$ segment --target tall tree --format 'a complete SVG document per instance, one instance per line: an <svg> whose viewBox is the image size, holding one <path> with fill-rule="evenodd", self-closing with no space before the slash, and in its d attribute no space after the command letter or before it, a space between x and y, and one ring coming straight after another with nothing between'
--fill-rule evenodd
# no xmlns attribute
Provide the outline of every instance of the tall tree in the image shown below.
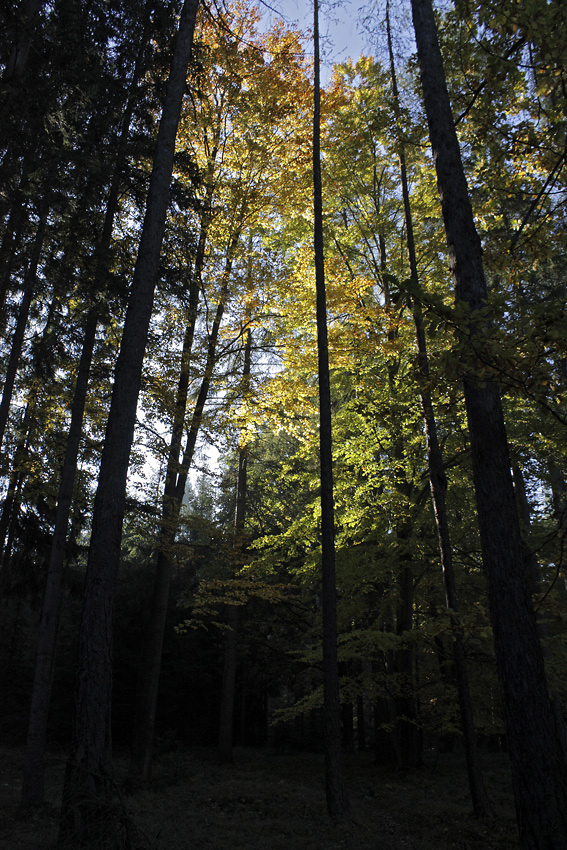
<svg viewBox="0 0 567 850"><path fill-rule="evenodd" d="M231 763L233 758L234 701L236 680L239 616L239 607L235 604L229 604L227 612L227 630L225 640L223 674L219 728L218 753L219 763ZM234 522L234 552L236 557L243 552L247 500L248 462L249 447L245 441L241 441L238 452L238 466L236 486L236 500ZM246 340L244 352L244 364L242 376L242 394L245 401L250 391L252 334L249 328L246 332Z"/></svg>
<svg viewBox="0 0 567 850"><path fill-rule="evenodd" d="M460 336L463 350L463 383L472 453L473 471L483 559L487 577L493 635L506 724L521 845L526 850L564 850L567 846L567 764L551 706L527 566L524 559L499 387L492 376L481 375L477 357L490 331L484 309L488 296L482 261L482 249L475 225L447 88L431 0L411 0L425 107L434 157L457 305L465 304L468 320Z"/></svg>
<svg viewBox="0 0 567 850"><path fill-rule="evenodd" d="M332 430L326 298L320 139L320 118L321 112L319 38L319 0L314 0L314 94L313 127L314 256L315 264L318 365L319 396L321 523L322 565L323 658L325 736L325 765L327 809L330 817L338 822L347 820L351 815L342 770L340 722L341 715L339 693L337 638L335 559L332 448Z"/></svg>
<svg viewBox="0 0 567 850"><path fill-rule="evenodd" d="M228 297L234 253L240 238L239 230L232 237L227 253L226 263L218 305L208 341L206 365L189 426L187 438L180 462L181 446L181 429L172 434L162 505L162 514L154 585L146 634L138 694L138 703L130 768L131 776L149 779L151 772L153 743L162 649L171 579L175 563L173 549L189 471L192 463L217 357L217 346L221 324ZM181 427L185 419L188 390L188 358L189 338L192 334L191 324L185 337L184 357L185 362L181 371L176 400L176 411Z"/></svg>
<svg viewBox="0 0 567 850"><path fill-rule="evenodd" d="M166 94L159 127L144 221L117 366L94 507L79 645L79 667L74 738L66 770L60 826L60 836L78 841L87 840L104 831L108 804L112 791L111 701L112 685L111 673L113 632L113 600L120 553L121 536L126 496L126 483L144 355L151 317L172 174L175 144L198 7L198 0L185 0L181 13Z"/></svg>
<svg viewBox="0 0 567 850"><path fill-rule="evenodd" d="M118 209L127 149L127 144L134 107L136 93L144 62L148 17L146 8L145 26L142 32L141 44L124 112L104 222L98 248L93 288L96 300L85 318L82 350L77 370L71 417L59 487L56 512L38 640L38 647L31 702L22 793L22 806L38 806L43 804L43 761L50 701L51 684L63 587L63 571L68 528L74 488L90 371L94 352L101 301L108 286L110 255L113 228Z"/></svg>
<svg viewBox="0 0 567 850"><path fill-rule="evenodd" d="M416 335L420 376L422 387L420 393L426 432L430 487L438 536L447 607L452 622L452 642L453 656L470 790L475 814L482 817L493 816L493 812L480 769L464 647L462 626L458 623L458 605L446 500L447 478L443 456L439 442L438 433L431 392L427 387L430 378L429 361L421 306L415 294L412 298L412 306ZM398 150L407 244L412 289L417 292L419 281L417 259L406 162L405 147L402 134L400 102L391 33L389 6L387 1L386 14L387 38L398 140Z"/></svg>
<svg viewBox="0 0 567 850"><path fill-rule="evenodd" d="M188 129L195 123L196 129L185 136L185 124L180 129L180 141L199 174L199 239L191 268L190 306L173 409L156 563L156 571L141 665L130 774L141 779L150 777L161 659L170 583L176 561L175 543L186 484L220 355L224 357L231 346L221 345L223 325L238 313L239 307L235 302L229 315L226 309L241 276L246 289L241 290L244 302L255 298L251 276L241 266L240 232L246 227L250 234L250 257L256 229L266 221L265 207L273 208L271 175L285 142L271 128L285 126L290 110L298 109L292 97L287 98L289 65L285 52L288 33L276 31L261 38L256 31L256 14L237 5L226 7L222 21L215 21L215 51L204 51L198 95L194 95L189 106ZM211 292L218 292L217 311L200 347L204 355L200 384L192 412L188 410L195 366L200 359L192 340L200 318L197 314L200 290L207 328ZM268 64L259 44L271 49L278 59ZM207 43L210 24L203 23L203 42ZM241 337L241 327L235 328L235 338ZM181 441L186 430L187 438L184 448Z"/></svg>

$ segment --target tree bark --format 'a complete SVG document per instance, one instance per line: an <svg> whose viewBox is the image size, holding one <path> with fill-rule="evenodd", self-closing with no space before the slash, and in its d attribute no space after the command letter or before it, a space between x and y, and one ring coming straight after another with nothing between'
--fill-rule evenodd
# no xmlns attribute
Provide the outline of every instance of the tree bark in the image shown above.
<svg viewBox="0 0 567 850"><path fill-rule="evenodd" d="M499 388L493 379L478 376L468 364L463 379L483 561L487 577L489 601L496 657L511 761L516 810L522 850L565 850L567 846L567 768L563 751L555 726L523 550L511 474L506 432ZM481 345L487 327L473 317L486 304L487 294L480 241L475 226L448 95L431 0L411 0L424 99L436 169L457 303L465 302L470 320L460 339L468 359L475 360L475 346Z"/></svg>
<svg viewBox="0 0 567 850"><path fill-rule="evenodd" d="M474 813L480 817L494 817L493 809L485 787L479 763L477 740L473 717L462 632L458 619L458 606L446 503L447 479L443 457L437 434L437 427L430 390L426 389L429 379L429 366L426 340L420 304L416 297L412 296L412 305L418 353L418 365L422 386L420 398L423 411L426 436L430 487L440 551L440 557L445 589L446 606L451 619L453 659L467 765L468 781ZM398 150L410 273L414 291L418 287L419 280L405 153L400 122L400 105L390 27L389 8L387 3L387 33L395 116L398 129Z"/></svg>
<svg viewBox="0 0 567 850"><path fill-rule="evenodd" d="M537 555L531 548L530 541L531 510L528 500L523 472L518 462L514 461L512 465L512 472L517 505L523 533L523 540L527 570L533 597L540 598L542 593L540 570ZM550 695L558 736L563 748L564 753L567 757L567 738L560 695L557 691L553 690ZM549 637L549 628L548 623L540 607L536 614L538 627L545 659L551 660L551 652L546 642Z"/></svg>
<svg viewBox="0 0 567 850"><path fill-rule="evenodd" d="M236 682L238 633L239 619L239 605L229 605L227 615L228 630L226 635L224 659L218 746L218 760L220 764L232 763L233 758L233 737L235 690ZM236 489L236 502L234 526L235 534L235 555L243 551L243 537L246 512L247 493L248 453L248 445L241 445L238 454L238 471ZM251 331L247 330L244 356L245 354L243 373L243 397L247 396L249 390L251 366L251 346L252 340Z"/></svg>
<svg viewBox="0 0 567 850"><path fill-rule="evenodd" d="M332 820L339 822L350 819L350 808L343 777L341 747L337 638L334 529L331 404L326 304L320 147L320 85L318 0L314 1L314 84L313 151L314 217L314 256L315 262L319 392L321 511L322 569L323 663L324 697L326 797L328 814Z"/></svg>
<svg viewBox="0 0 567 850"><path fill-rule="evenodd" d="M129 772L133 778L148 780L151 774L153 743L162 651L171 579L174 567L173 548L188 475L194 454L198 435L216 361L216 346L228 294L233 258L240 236L240 231L236 232L229 246L219 301L208 344L206 365L198 396L194 408L186 444L181 462L179 463L182 429L179 429L179 442L171 443L162 508L161 526L151 606L145 638L139 685L135 726ZM181 423L184 423L189 374L180 375L177 400L177 411L179 417L183 408ZM185 340L187 347L192 343L192 332L189 327ZM188 370L189 360L185 364Z"/></svg>
<svg viewBox="0 0 567 850"><path fill-rule="evenodd" d="M143 363L157 280L173 164L174 150L199 0L185 0L181 14L166 96L159 127L144 221L117 365L94 506L79 645L79 664L74 736L65 776L59 835L79 843L100 835L107 827L108 805L112 795L111 702L112 684L113 599L118 568L126 493L126 483Z"/></svg>

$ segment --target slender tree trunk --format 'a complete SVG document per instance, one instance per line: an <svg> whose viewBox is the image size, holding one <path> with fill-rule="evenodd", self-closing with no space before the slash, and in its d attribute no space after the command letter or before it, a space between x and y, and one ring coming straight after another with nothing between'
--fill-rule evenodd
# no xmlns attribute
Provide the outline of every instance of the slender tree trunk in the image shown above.
<svg viewBox="0 0 567 850"><path fill-rule="evenodd" d="M47 580L39 631L36 664L29 717L26 756L22 789L22 806L43 806L43 764L50 700L52 673L54 661L63 583L64 561L69 516L72 502L90 367L95 339L98 313L96 309L90 311L86 322L83 346L77 377L65 456L59 488L56 517L48 567Z"/></svg>
<svg viewBox="0 0 567 850"><path fill-rule="evenodd" d="M3 505L0 520L0 599L4 596L10 584L12 567L11 558L13 544L20 511L22 490L26 477L26 471L20 467L24 464L24 456L29 444L27 430L29 423L25 423L26 427L22 438L15 454L16 459L11 475L8 487L8 491Z"/></svg>
<svg viewBox="0 0 567 850"><path fill-rule="evenodd" d="M238 655L237 651L238 645L239 612L238 605L227 605L226 621L227 631L225 636L224 649L223 674L221 696L217 758L219 764L230 764L233 760L233 742L234 704Z"/></svg>
<svg viewBox="0 0 567 850"><path fill-rule="evenodd" d="M415 659L412 643L396 650L394 662L398 694L395 699L396 711L396 724L397 752L399 761L398 767L405 771L422 765L422 733L419 723L415 695L414 671ZM406 554L402 558L401 568L397 580L396 634L404 641L413 630L413 572L410 555ZM400 548L406 548L410 530L405 534L399 528L397 537Z"/></svg>
<svg viewBox="0 0 567 850"><path fill-rule="evenodd" d="M462 729L466 755L469 786L474 812L478 817L493 817L493 810L485 788L479 763L476 732L474 726L462 631L457 617L458 607L446 502L447 478L438 436L431 394L428 389L422 389L420 395L426 432L430 487L438 536L447 607L451 619L453 655ZM389 8L387 3L387 34L396 122L398 126L398 146L408 254L412 282L415 291L419 280L404 147L400 122L400 105L390 27ZM416 298L412 297L413 312L418 352L418 360L422 387L427 387L429 376L427 346L420 305Z"/></svg>
<svg viewBox="0 0 567 850"><path fill-rule="evenodd" d="M314 1L314 75L313 162L314 205L314 252L316 283L320 425L321 530L322 550L323 677L324 683L325 760L327 811L332 820L339 822L350 819L350 809L342 770L338 665L335 566L331 405L325 283L322 193L320 153L320 88L318 0Z"/></svg>
<svg viewBox="0 0 567 850"><path fill-rule="evenodd" d="M238 633L239 619L239 605L228 605L227 620L228 630L226 634L224 659L218 746L218 760L220 764L232 763L233 758L233 737L235 690L236 682ZM236 503L234 527L235 531L235 555L243 551L243 536L246 513L248 458L248 445L241 445L238 454L238 470L236 490ZM245 355L243 374L243 396L247 397L249 390L251 367L251 332L249 329L246 336Z"/></svg>
<svg viewBox="0 0 567 850"><path fill-rule="evenodd" d="M185 371L181 373L176 402L176 419L170 449L162 509L161 527L150 613L146 630L138 691L137 709L129 771L132 777L148 780L151 775L152 753L162 651L171 579L174 567L174 560L172 552L189 470L192 463L198 435L216 361L216 351L219 332L228 294L234 255L240 236L238 229L229 246L219 301L208 344L206 365L201 385L192 416L186 444L181 463L179 457L189 382L189 358L185 359ZM189 324L185 338L185 353L190 353L193 331Z"/></svg>
<svg viewBox="0 0 567 850"><path fill-rule="evenodd" d="M25 277L23 297L20 305L4 382L0 407L0 448L3 443L17 371L19 365L28 318L37 283L37 270L44 242L48 213L48 205L46 201L41 212L28 269Z"/></svg>
<svg viewBox="0 0 567 850"><path fill-rule="evenodd" d="M0 249L0 330L4 329L6 322L6 297L10 287L12 267L15 258L21 251L21 239L28 209L29 199L27 195L29 188L29 175L32 168L32 156L28 155L24 159L21 169L21 175L19 185L12 198L10 211L2 237Z"/></svg>
<svg viewBox="0 0 567 850"><path fill-rule="evenodd" d="M365 705L363 694L358 694L356 700L357 735L357 749L360 753L366 750L366 728Z"/></svg>
<svg viewBox="0 0 567 850"><path fill-rule="evenodd" d="M65 777L59 836L79 843L100 835L107 827L107 808L112 795L111 696L112 686L113 599L118 568L126 494L126 482L144 357L158 273L173 164L174 150L199 0L185 0L181 14L165 101L160 122L144 221L118 360L94 507L79 646L79 664L74 736Z"/></svg>
<svg viewBox="0 0 567 850"><path fill-rule="evenodd" d="M532 595L537 598L541 597L542 590L540 572L537 556L530 546L531 509L528 501L524 476L521 468L518 462L514 461L512 467L514 487L522 529L524 533L524 545L526 562ZM563 709L559 693L554 689L551 693L551 699L558 736L567 757L567 738L564 720ZM539 631L543 646L544 656L548 662L551 658L551 652L546 643L549 636L548 622L540 608L536 614Z"/></svg>
<svg viewBox="0 0 567 850"><path fill-rule="evenodd" d="M567 527L567 483L564 476L558 466L554 463L550 461L548 465L552 498L553 509L559 528L563 532Z"/></svg>
<svg viewBox="0 0 567 850"><path fill-rule="evenodd" d="M469 369L463 378L483 560L486 572L495 650L507 732L521 850L565 850L567 846L567 767L562 745L556 730L523 550L510 468L510 462L500 392L494 380L479 378ZM434 157L457 302L464 302L468 306L470 322L462 341L469 355L474 356L475 346L481 346L486 329L473 315L488 302L480 241L476 231L448 95L431 0L411 0L425 106Z"/></svg>

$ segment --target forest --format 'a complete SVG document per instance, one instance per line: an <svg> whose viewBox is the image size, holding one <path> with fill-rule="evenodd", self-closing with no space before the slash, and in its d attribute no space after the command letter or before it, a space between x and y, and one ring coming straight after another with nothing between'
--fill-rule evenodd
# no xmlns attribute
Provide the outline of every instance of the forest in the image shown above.
<svg viewBox="0 0 567 850"><path fill-rule="evenodd" d="M433 9L431 0L374 0L358 9L374 51L334 65L329 80L320 83L320 29L334 5L313 0L313 30L302 32L248 0L5 0L0 5L0 540L0 814L6 850L95 847L107 850L290 850L567 850L567 41L567 7L562 0L455 0Z"/></svg>

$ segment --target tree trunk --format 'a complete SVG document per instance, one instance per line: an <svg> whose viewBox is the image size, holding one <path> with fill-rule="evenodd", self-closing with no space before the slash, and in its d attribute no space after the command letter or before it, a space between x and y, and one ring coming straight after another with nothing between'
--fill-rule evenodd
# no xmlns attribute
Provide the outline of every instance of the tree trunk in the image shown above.
<svg viewBox="0 0 567 850"><path fill-rule="evenodd" d="M357 730L357 748L360 753L366 750L366 732L365 709L365 704L363 694L358 694L356 698L356 708Z"/></svg>
<svg viewBox="0 0 567 850"><path fill-rule="evenodd" d="M321 529L322 551L323 676L324 684L325 752L326 796L328 814L332 820L339 822L350 819L349 803L343 778L340 731L340 710L338 668L335 569L333 481L332 464L332 428L325 283L320 148L320 86L318 0L314 1L314 73L313 162L314 205L314 250L316 283L320 428Z"/></svg>
<svg viewBox="0 0 567 850"><path fill-rule="evenodd" d="M14 193L11 204L9 216L4 228L0 249L0 329L4 331L6 320L6 297L10 287L12 267L15 257L22 253L21 240L28 209L29 176L32 166L32 156L28 155L24 159L21 169L21 175L18 187Z"/></svg>
<svg viewBox="0 0 567 850"><path fill-rule="evenodd" d="M216 345L228 294L233 258L240 236L240 231L236 232L229 246L219 301L208 344L205 371L193 412L186 444L181 463L179 459L181 444L182 428L179 429L179 442L171 443L163 502L161 526L151 607L146 630L138 691L137 709L130 765L129 769L131 777L149 780L151 773L152 753L162 651L171 579L175 562L172 552L189 470L192 463L198 435L216 361ZM180 376L177 399L177 414L184 413L180 424L184 422L189 376L188 371ZM192 332L188 330L184 339L188 347L192 343ZM190 367L187 358L186 371Z"/></svg>
<svg viewBox="0 0 567 850"><path fill-rule="evenodd" d="M394 664L397 682L396 688L398 692L395 700L396 710L396 729L398 766L402 771L422 766L422 733L419 723L415 697L414 672L414 652L412 643L396 650ZM413 572L411 563L404 563L411 559L406 555L401 567L397 580L396 634L403 640L407 638L413 628ZM407 535L398 533L398 539L402 547L407 546Z"/></svg>
<svg viewBox="0 0 567 850"><path fill-rule="evenodd" d="M513 488L504 419L499 389L494 380L476 376L469 367L463 378L483 560L486 573L496 658L506 724L518 823L522 850L563 850L567 847L567 768L561 742L556 731L523 550ZM461 340L468 356L474 360L475 346L481 346L486 329L473 315L486 304L487 296L480 241L476 231L448 95L431 0L411 0L425 106L434 157L457 302L465 302L471 318Z"/></svg>
<svg viewBox="0 0 567 850"><path fill-rule="evenodd" d="M0 518L0 600L4 597L10 585L12 568L11 557L14 538L21 505L21 496L26 477L26 471L20 468L23 463L29 444L29 421L24 420L23 434L15 454L15 460Z"/></svg>
<svg viewBox="0 0 567 850"><path fill-rule="evenodd" d="M233 759L234 699L235 695L237 663L238 659L237 651L239 618L239 608L235 605L227 605L226 621L227 629L224 646L224 656L222 685L217 754L218 764L231 764Z"/></svg>
<svg viewBox="0 0 567 850"><path fill-rule="evenodd" d="M18 316L5 377L0 405L0 448L2 445L8 420L13 390L20 359L29 314L37 283L37 270L45 236L48 213L48 203L45 202L41 212L28 269L25 277L23 297L19 307Z"/></svg>
<svg viewBox="0 0 567 850"><path fill-rule="evenodd" d="M101 835L107 827L108 805L112 795L111 701L112 683L113 600L119 560L126 491L126 482L145 350L151 317L167 208L177 131L199 0L184 0L164 105L161 117L143 227L118 359L94 506L83 610L79 641L79 664L74 735L65 778L60 825L60 837L78 843Z"/></svg>
<svg viewBox="0 0 567 850"><path fill-rule="evenodd" d="M530 537L531 511L527 496L524 476L521 468L515 460L512 466L513 480L521 526L524 533L524 546L527 569L533 597L540 598L542 592L540 572L537 556L530 546ZM565 756L567 756L567 738L564 720L563 709L559 693L554 689L550 694L558 736L561 742ZM542 642L545 659L549 661L552 653L546 643L549 636L549 627L544 615L540 608L536 613L539 632Z"/></svg>
<svg viewBox="0 0 567 850"><path fill-rule="evenodd" d="M228 632L226 633L218 745L218 764L232 763L233 758L232 748L233 740L235 688L236 683L238 631L239 619L239 606L229 604L227 618ZM244 543L243 538L246 513L247 492L248 450L247 445L241 445L238 454L238 470L236 490L236 504L234 525L235 533L235 554L242 552ZM248 395L250 382L252 334L248 329L246 336L245 354L243 373L243 398Z"/></svg>
<svg viewBox="0 0 567 850"><path fill-rule="evenodd" d="M17 93L18 82L24 74L26 68L32 40L34 21L41 9L45 4L45 0L25 0L19 13L19 33L6 64L2 80L2 92Z"/></svg>
<svg viewBox="0 0 567 850"><path fill-rule="evenodd" d="M457 618L457 596L446 504L447 479L442 452L439 443L431 394L428 389L422 389L420 395L426 432L430 487L440 551L440 557L445 589L446 605L451 619L453 655L462 729L466 755L469 786L474 812L478 817L493 817L493 810L484 785L479 763L476 732L474 726L462 631ZM389 8L387 3L387 32L395 115L398 128L398 139L401 179L408 254L413 289L417 289L419 281L405 154L400 125L400 105L390 27ZM422 387L427 387L429 376L427 345L419 300L412 296L412 304L418 352L418 363Z"/></svg>
<svg viewBox="0 0 567 850"><path fill-rule="evenodd" d="M85 321L82 350L77 373L64 461L59 486L55 523L51 546L41 620L39 630L36 663L31 701L22 789L22 806L41 806L43 802L43 763L50 701L52 674L55 655L63 585L63 572L67 535L75 482L82 427L100 308L96 305L89 310ZM130 127L138 84L141 75L146 46L145 39L139 51L128 98L124 111L115 164L97 257L92 291L97 295L104 293L107 287L108 269L113 227L117 212Z"/></svg>

